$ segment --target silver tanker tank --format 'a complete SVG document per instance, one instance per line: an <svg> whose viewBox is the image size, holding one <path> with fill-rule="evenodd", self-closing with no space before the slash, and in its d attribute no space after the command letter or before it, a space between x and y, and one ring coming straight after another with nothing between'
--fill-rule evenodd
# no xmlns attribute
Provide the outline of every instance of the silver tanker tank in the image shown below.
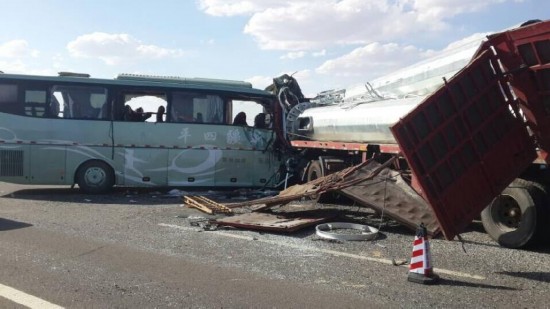
<svg viewBox="0 0 550 309"><path fill-rule="evenodd" d="M404 116L420 103L423 97L414 97L416 98L395 99L385 100L347 107L339 105L316 107L305 110L298 118L297 122L297 127L293 135L295 139L308 139L322 141L363 142L390 143L397 143L389 129L389 127L398 121L400 117Z"/></svg>
<svg viewBox="0 0 550 309"><path fill-rule="evenodd" d="M462 41L451 45L436 56L375 80L370 83L353 86L346 89L323 91L313 100L314 104L297 106L287 119L287 128L291 139L305 139L321 141L396 143L394 138L389 128L418 105L426 95L431 93L443 84L445 78L449 78L467 64L484 38L484 34L478 34ZM315 105L324 105L319 107L309 107Z"/></svg>

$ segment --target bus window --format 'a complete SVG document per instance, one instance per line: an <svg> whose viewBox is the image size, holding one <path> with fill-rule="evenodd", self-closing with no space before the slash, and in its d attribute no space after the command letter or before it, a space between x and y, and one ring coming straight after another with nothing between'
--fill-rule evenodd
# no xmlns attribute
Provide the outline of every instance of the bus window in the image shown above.
<svg viewBox="0 0 550 309"><path fill-rule="evenodd" d="M165 93L124 93L123 97L124 103L124 109L123 120L128 121L134 121L161 122L165 121L165 115L162 109L166 110L167 102Z"/></svg>
<svg viewBox="0 0 550 309"><path fill-rule="evenodd" d="M25 90L24 95L24 112L26 116L39 117L43 117L48 115L46 107L46 90Z"/></svg>
<svg viewBox="0 0 550 309"><path fill-rule="evenodd" d="M59 112L63 118L70 119L108 119L107 89L102 87L88 86L73 86L57 85L52 88L52 104L55 104L56 100L59 104Z"/></svg>
<svg viewBox="0 0 550 309"><path fill-rule="evenodd" d="M236 116L243 113L246 115L246 125L255 127L260 128L265 128L269 127L268 121L270 115L265 113L262 105L255 101L233 100L232 103L232 118L234 122L236 118L242 118ZM245 125L240 122L236 125Z"/></svg>
<svg viewBox="0 0 550 309"><path fill-rule="evenodd" d="M0 84L0 112L20 115L23 113L20 109L20 104L18 104L17 99L18 88L17 85L7 84Z"/></svg>
<svg viewBox="0 0 550 309"><path fill-rule="evenodd" d="M215 124L223 123L224 115L224 101L219 95L210 95L195 93L175 92L172 94L171 111L171 122L189 122Z"/></svg>

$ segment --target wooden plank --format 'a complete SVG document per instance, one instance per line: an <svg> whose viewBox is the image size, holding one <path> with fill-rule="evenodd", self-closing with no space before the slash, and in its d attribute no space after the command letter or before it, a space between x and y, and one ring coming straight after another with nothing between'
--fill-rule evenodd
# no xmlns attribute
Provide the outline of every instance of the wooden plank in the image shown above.
<svg viewBox="0 0 550 309"><path fill-rule="evenodd" d="M220 213L229 214L233 213L231 209L223 205L202 196L184 196L184 202L189 206L187 207L196 208L206 213L211 214Z"/></svg>

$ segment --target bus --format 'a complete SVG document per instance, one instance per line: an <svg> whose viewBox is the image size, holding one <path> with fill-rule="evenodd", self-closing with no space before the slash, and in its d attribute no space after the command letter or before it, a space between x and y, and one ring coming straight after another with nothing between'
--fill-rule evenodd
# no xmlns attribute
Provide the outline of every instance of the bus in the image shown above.
<svg viewBox="0 0 550 309"><path fill-rule="evenodd" d="M252 88L251 83L226 80L122 74L113 79L90 78L88 74L62 72L57 76L37 76L0 73L0 181L24 184L77 185L85 193L101 193L109 191L113 186L146 187L273 187L277 185L285 156L278 149L274 126L276 99L271 92ZM249 112L248 118L242 123L243 113ZM239 113L240 123L233 123Z"/></svg>

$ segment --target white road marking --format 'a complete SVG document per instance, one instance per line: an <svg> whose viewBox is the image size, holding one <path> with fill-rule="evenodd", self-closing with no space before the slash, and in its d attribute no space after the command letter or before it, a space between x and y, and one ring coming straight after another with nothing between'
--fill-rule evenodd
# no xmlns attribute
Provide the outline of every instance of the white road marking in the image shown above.
<svg viewBox="0 0 550 309"><path fill-rule="evenodd" d="M344 257L380 263L388 265L393 265L392 261L388 259L370 257L349 253L333 250L317 248L313 248L295 244L276 241L261 239L248 236L240 235L219 231L211 231L210 233L221 236L234 238L244 240L253 240L259 242L282 246L315 252L329 254L335 256ZM465 273L456 271L439 268L435 268L432 270L436 273L446 274L450 276L461 277L479 280L485 280L486 278L482 276ZM159 226L160 226L178 229L186 231L196 231L196 228L187 227L170 224L160 223ZM406 265L402 265L399 267L409 267Z"/></svg>
<svg viewBox="0 0 550 309"><path fill-rule="evenodd" d="M59 306L39 298L10 287L5 285L0 284L0 296L9 300L16 303L20 304L29 308L44 309L63 309L64 307Z"/></svg>

